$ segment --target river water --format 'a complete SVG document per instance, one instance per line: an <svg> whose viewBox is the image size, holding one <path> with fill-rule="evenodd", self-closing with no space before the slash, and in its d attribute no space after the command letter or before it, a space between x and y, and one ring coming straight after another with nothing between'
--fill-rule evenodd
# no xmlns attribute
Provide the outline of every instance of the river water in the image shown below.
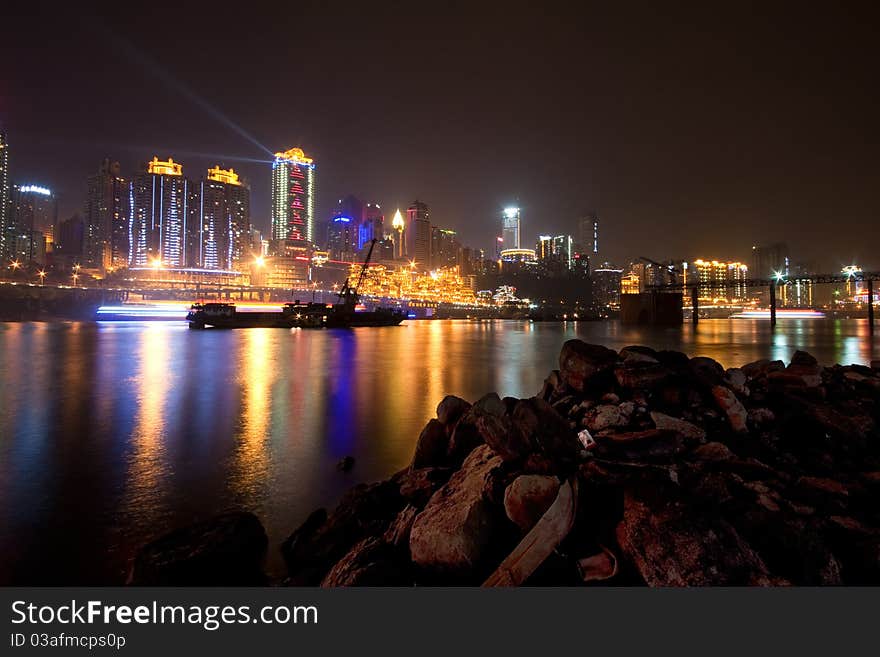
<svg viewBox="0 0 880 657"><path fill-rule="evenodd" d="M782 320L774 331L762 320L710 320L671 329L620 326L618 322L536 323L513 321L409 321L399 327L316 331L267 329L189 331L184 323L0 323L0 584L121 584L135 547L175 527L229 509L248 509L260 515L270 536L270 571L282 573L276 545L316 507L333 504L349 485L386 477L408 464L417 436L444 394L456 394L472 401L490 391L521 397L534 395L556 362L562 341L577 337L617 349L633 343L710 356L731 367L764 357L787 360L798 347L812 352L822 363L864 363L880 358L880 347L868 334L866 320ZM336 463L347 454L356 457L355 468L346 474L336 470Z"/></svg>

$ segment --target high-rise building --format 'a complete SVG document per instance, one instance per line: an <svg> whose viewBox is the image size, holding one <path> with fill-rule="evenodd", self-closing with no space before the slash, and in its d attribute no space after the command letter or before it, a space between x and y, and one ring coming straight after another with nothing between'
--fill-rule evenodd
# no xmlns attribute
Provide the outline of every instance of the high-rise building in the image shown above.
<svg viewBox="0 0 880 657"><path fill-rule="evenodd" d="M31 184L23 185L15 184L12 189L12 193L10 230L8 232L10 257L23 263L32 262L45 263L46 243L53 242L58 209L57 199L51 190L45 187Z"/></svg>
<svg viewBox="0 0 880 657"><path fill-rule="evenodd" d="M129 190L129 265L136 266L192 267L199 265L200 234L197 207L198 193L192 184L183 174L181 164L172 160L162 161L155 157L146 166L146 170L133 178Z"/></svg>
<svg viewBox="0 0 880 657"><path fill-rule="evenodd" d="M357 250L359 225L355 218L347 215L341 210L336 210L328 225L327 248L332 259L347 262L352 262Z"/></svg>
<svg viewBox="0 0 880 657"><path fill-rule="evenodd" d="M428 206L423 202L416 200L409 207L407 211L406 239L408 256L413 258L419 271L425 271L430 267L431 259L431 228L429 210Z"/></svg>
<svg viewBox="0 0 880 657"><path fill-rule="evenodd" d="M11 231L10 193L9 166L9 147L5 133L0 130L0 256L4 261L9 258L8 241L10 237L7 233Z"/></svg>
<svg viewBox="0 0 880 657"><path fill-rule="evenodd" d="M597 211L591 211L578 219L578 228L576 250L578 253L596 256L599 252L599 217Z"/></svg>
<svg viewBox="0 0 880 657"><path fill-rule="evenodd" d="M506 207L502 213L502 232L501 237L503 241L503 250L514 249L519 249L521 245L520 242L521 222L520 207Z"/></svg>
<svg viewBox="0 0 880 657"><path fill-rule="evenodd" d="M286 151L276 153L273 168L271 193L272 197L271 212L272 240L302 240L314 244L317 238L315 231L315 164L312 158L307 157L301 148L293 148Z"/></svg>
<svg viewBox="0 0 880 657"><path fill-rule="evenodd" d="M374 203L367 203L364 207L363 212L363 216L358 235L358 250L362 249L373 239L382 240L384 228L384 216L379 205Z"/></svg>
<svg viewBox="0 0 880 657"><path fill-rule="evenodd" d="M782 242L778 242L766 245L752 247L752 275L759 279L768 279L778 275L787 276L790 274L790 269L789 252L787 244Z"/></svg>
<svg viewBox="0 0 880 657"><path fill-rule="evenodd" d="M403 258L407 256L406 241L406 223L399 209L397 209L392 220L392 238L394 242L394 258Z"/></svg>
<svg viewBox="0 0 880 657"><path fill-rule="evenodd" d="M56 269L68 270L76 264L80 264L85 246L85 221L78 213L58 223L58 228L53 251L53 262Z"/></svg>
<svg viewBox="0 0 880 657"><path fill-rule="evenodd" d="M611 266L607 263L603 263L600 267L595 268L592 273L593 289L593 295L600 312L605 311L618 309L620 304L621 282L623 274L623 270Z"/></svg>
<svg viewBox="0 0 880 657"><path fill-rule="evenodd" d="M90 268L96 268L104 270L121 268L127 266L129 255L129 215L128 206L129 196L127 182L120 176L120 164L109 159L104 159L97 173L89 177L86 205L83 265Z"/></svg>
<svg viewBox="0 0 880 657"><path fill-rule="evenodd" d="M541 235L538 239L535 249L538 261L546 273L547 272L572 269L573 249L573 240L571 236L567 235L559 235L555 236L545 235Z"/></svg>
<svg viewBox="0 0 880 657"><path fill-rule="evenodd" d="M245 258L251 250L250 243L250 188L233 169L226 170L216 166L208 170L207 177L201 182L199 198L199 229L201 233L200 240L199 264L204 268L226 270L245 270L251 263Z"/></svg>
<svg viewBox="0 0 880 657"><path fill-rule="evenodd" d="M461 245L458 240L456 232L452 230L436 227L432 227L431 232L431 266L435 269L442 267L454 267L460 265L461 255Z"/></svg>
<svg viewBox="0 0 880 657"><path fill-rule="evenodd" d="M741 300L746 298L748 291L746 285L748 278L748 266L738 262L729 262L709 261L698 259L693 262L696 278L698 282L698 294L701 299L714 300Z"/></svg>

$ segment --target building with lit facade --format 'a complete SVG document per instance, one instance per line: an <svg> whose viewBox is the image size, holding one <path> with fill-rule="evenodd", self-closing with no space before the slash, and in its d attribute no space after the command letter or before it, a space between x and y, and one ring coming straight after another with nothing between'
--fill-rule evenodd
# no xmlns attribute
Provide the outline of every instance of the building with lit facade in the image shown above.
<svg viewBox="0 0 880 657"><path fill-rule="evenodd" d="M515 248L507 248L500 251L500 267L501 271L509 272L511 271L525 269L536 266L537 260L535 250L531 249Z"/></svg>
<svg viewBox="0 0 880 657"><path fill-rule="evenodd" d="M207 269L230 270L244 270L248 268L252 249L249 244L250 226L250 188L233 169L223 169L216 166L208 170L206 178L201 181L199 197L199 228L201 232L199 243L200 247L199 260L200 266Z"/></svg>
<svg viewBox="0 0 880 657"><path fill-rule="evenodd" d="M363 208L362 220L359 228L358 237L358 250L362 250L366 246L374 239L381 240L384 238L384 216L379 205L374 203L366 203Z"/></svg>
<svg viewBox="0 0 880 657"><path fill-rule="evenodd" d="M759 279L769 279L779 275L787 277L790 273L790 262L788 244L781 242L752 247L752 262L751 267L752 275Z"/></svg>
<svg viewBox="0 0 880 657"><path fill-rule="evenodd" d="M33 184L21 185L15 184L12 188L10 212L11 218L9 229L7 233L8 239L9 257L22 263L33 262L44 264L48 244L54 243L54 235L58 212L57 198L49 188Z"/></svg>
<svg viewBox="0 0 880 657"><path fill-rule="evenodd" d="M594 210L578 219L578 228L576 248L578 253L596 256L599 252L599 216Z"/></svg>
<svg viewBox="0 0 880 657"><path fill-rule="evenodd" d="M89 177L85 213L83 266L87 268L99 269L105 272L127 266L129 258L129 193L127 181L121 176L119 163L108 159L104 159L97 173Z"/></svg>
<svg viewBox="0 0 880 657"><path fill-rule="evenodd" d="M444 267L456 267L461 265L461 245L457 238L457 234L455 231L434 226L431 229L431 267L437 269Z"/></svg>
<svg viewBox="0 0 880 657"><path fill-rule="evenodd" d="M311 283L311 268L313 252L313 248L310 243L304 240L281 240L272 242L274 246L273 253L260 262L259 266L265 267L265 286L270 287L289 289L305 289Z"/></svg>
<svg viewBox="0 0 880 657"><path fill-rule="evenodd" d="M145 171L134 176L129 189L129 266L140 267L159 265L176 268L197 266L199 262L200 242L199 218L196 210L198 198L197 188L183 175L182 165L171 160L161 161L155 156L147 165Z"/></svg>
<svg viewBox="0 0 880 657"><path fill-rule="evenodd" d="M697 284L699 298L709 301L733 301L746 299L748 295L746 283L748 279L748 266L738 262L721 262L716 260L710 261L698 259L692 263Z"/></svg>
<svg viewBox="0 0 880 657"><path fill-rule="evenodd" d="M621 285L623 270L609 266L607 262L601 266L596 268L592 271L593 291L593 296L597 306L601 309L608 310L614 310L619 309L620 303Z"/></svg>
<svg viewBox="0 0 880 657"><path fill-rule="evenodd" d="M558 270L571 270L573 257L573 240L571 236L567 235L549 236L551 235L540 235L538 239L535 250L537 259L539 263L545 271L549 273Z"/></svg>
<svg viewBox="0 0 880 657"><path fill-rule="evenodd" d="M409 264L391 266L376 264L369 267L360 290L362 295L407 300L465 305L472 305L476 303L472 280L460 275L457 268L439 268L423 274ZM350 270L349 279L356 280L361 272L361 265L353 264Z"/></svg>
<svg viewBox="0 0 880 657"><path fill-rule="evenodd" d="M328 223L327 248L331 259L346 262L350 262L354 260L358 242L359 222L353 217L337 211Z"/></svg>
<svg viewBox="0 0 880 657"><path fill-rule="evenodd" d="M637 273L630 271L630 272L621 276L620 291L622 295L633 294L639 294L641 291L641 281L639 276Z"/></svg>
<svg viewBox="0 0 880 657"><path fill-rule="evenodd" d="M407 255L415 261L417 268L421 271L427 271L431 265L431 225L428 205L416 199L407 210L407 219L405 237L407 244Z"/></svg>
<svg viewBox="0 0 880 657"><path fill-rule="evenodd" d="M307 157L301 148L293 148L286 151L276 153L273 165L271 189L271 223L273 240L291 239L308 241L313 244L317 238L315 230L315 203L316 199L315 180L315 164L312 158Z"/></svg>
<svg viewBox="0 0 880 657"><path fill-rule="evenodd" d="M503 250L520 249L521 245L520 239L521 225L520 207L507 207L502 212L502 231L501 238L503 242Z"/></svg>
<svg viewBox="0 0 880 657"><path fill-rule="evenodd" d="M0 256L4 261L9 259L10 254L7 243L11 236L6 233L11 233L10 192L9 165L9 147L5 133L0 130Z"/></svg>

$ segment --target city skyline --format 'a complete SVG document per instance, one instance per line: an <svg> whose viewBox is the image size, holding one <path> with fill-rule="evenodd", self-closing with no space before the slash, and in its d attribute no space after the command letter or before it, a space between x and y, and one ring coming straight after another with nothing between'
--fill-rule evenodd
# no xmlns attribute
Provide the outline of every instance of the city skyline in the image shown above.
<svg viewBox="0 0 880 657"><path fill-rule="evenodd" d="M681 14L613 16L595 12L534 19L514 9L503 17L487 9L474 9L467 28L445 15L417 9L346 16L334 26L336 48L321 53L321 66L312 68L294 55L319 45L316 34L333 18L309 7L302 18L312 26L293 50L278 45L287 23L269 24L257 14L241 16L242 25L217 24L216 39L229 39L238 69L250 72L229 85L225 70L203 66L214 48L184 37L211 17L182 9L179 22L158 28L112 12L93 22L89 36L72 46L64 9L41 16L39 49L26 19L9 40L25 54L10 71L0 121L10 143L13 180L51 186L58 196L62 219L84 208L83 180L105 156L121 162L125 176L153 153L168 153L196 171L217 165L234 168L251 181L254 225L268 233L272 152L295 143L321 163L317 205L321 222L334 199L350 194L402 210L414 198L426 199L436 223L458 232L463 242L491 250L498 210L516 202L522 209L522 240L527 246L540 233L577 235L577 219L596 207L603 219L603 256L618 262L640 255L661 259L699 253L718 258L746 258L753 244L787 241L793 253L830 271L852 262L879 269L872 182L876 170L870 146L870 73L854 21L844 26L808 16L783 32L749 24L746 13L730 9L718 16L692 15L708 25L703 35L678 24ZM105 70L119 85L111 98L84 77L60 75L55 61L62 50L78 71L107 50L119 56ZM515 47L523 38L542 46L557 68L549 77ZM424 26L423 39L438 51L418 51L406 62L398 56L414 38L401 28L411 21ZM96 94L110 104L104 113L79 105L59 109L53 100L75 94ZM291 92L272 86L282 67L289 67L302 101L290 109ZM174 111L159 114L138 100L144 88ZM494 99L514 93L519 100L498 115ZM766 60L775 63L764 73L744 75ZM490 27L500 40L480 40L480 30ZM656 53L659 36L678 45ZM591 44L589 58L578 47L584 40ZM405 94L415 82L426 92ZM787 18L782 13L767 22L774 26ZM173 51L156 46L174 41Z"/></svg>

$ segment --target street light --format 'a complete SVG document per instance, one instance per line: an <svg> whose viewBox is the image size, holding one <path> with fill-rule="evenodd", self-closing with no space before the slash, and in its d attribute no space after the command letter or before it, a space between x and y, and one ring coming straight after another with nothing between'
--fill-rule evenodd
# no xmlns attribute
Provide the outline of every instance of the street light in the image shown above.
<svg viewBox="0 0 880 657"><path fill-rule="evenodd" d="M75 286L79 277L80 276L76 273L73 273L72 276L73 283Z"/></svg>
<svg viewBox="0 0 880 657"><path fill-rule="evenodd" d="M256 266L262 269L265 265L265 258L262 256L257 256L254 261Z"/></svg>
<svg viewBox="0 0 880 657"><path fill-rule="evenodd" d="M44 284L45 277L48 273L44 270L39 270L38 275L40 278L40 285Z"/></svg>
<svg viewBox="0 0 880 657"><path fill-rule="evenodd" d="M11 268L12 266L13 271L15 271L19 269L21 265L19 261L15 260L14 259L11 263Z"/></svg>

